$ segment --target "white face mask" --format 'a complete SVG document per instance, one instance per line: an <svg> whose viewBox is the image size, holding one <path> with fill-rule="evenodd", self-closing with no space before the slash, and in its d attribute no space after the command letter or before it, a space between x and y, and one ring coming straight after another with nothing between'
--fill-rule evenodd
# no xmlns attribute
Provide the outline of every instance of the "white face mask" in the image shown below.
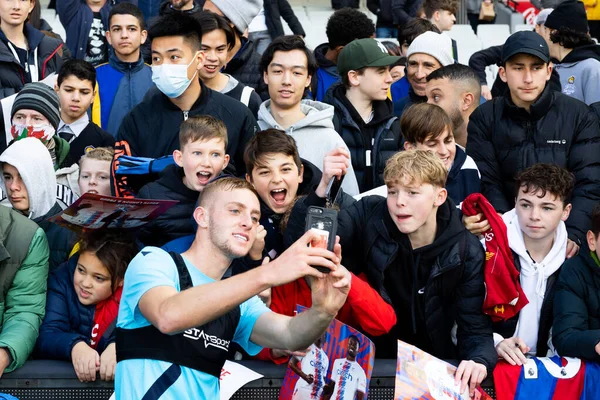
<svg viewBox="0 0 600 400"><path fill-rule="evenodd" d="M192 81L196 77L198 70L196 69L192 79L187 79L187 70L196 58L197 52L190 63L186 65L163 64L158 66L152 66L152 80L161 92L170 98L177 98L188 88Z"/></svg>
<svg viewBox="0 0 600 400"><path fill-rule="evenodd" d="M37 125L37 126L18 124L13 124L11 127L11 134L13 139L17 140L22 139L28 137L34 137L40 140L45 144L55 135L55 130L53 126L49 124Z"/></svg>

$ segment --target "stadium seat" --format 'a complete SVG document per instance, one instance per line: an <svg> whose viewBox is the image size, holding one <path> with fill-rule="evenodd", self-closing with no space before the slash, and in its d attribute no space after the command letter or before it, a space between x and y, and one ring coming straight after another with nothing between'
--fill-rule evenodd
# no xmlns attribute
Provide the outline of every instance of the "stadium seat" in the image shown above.
<svg viewBox="0 0 600 400"><path fill-rule="evenodd" d="M514 28L513 33L520 31L531 31L534 29L534 25L526 24L519 24L521 25L516 25Z"/></svg>
<svg viewBox="0 0 600 400"><path fill-rule="evenodd" d="M457 24L459 25L454 25L450 31L446 32L451 38L457 41L457 42L466 38L472 37L476 37L476 36L472 28L469 24Z"/></svg>
<svg viewBox="0 0 600 400"><path fill-rule="evenodd" d="M489 24L491 25L478 25L478 31L477 36L480 38L484 48L498 45L502 45L510 35L509 25Z"/></svg>

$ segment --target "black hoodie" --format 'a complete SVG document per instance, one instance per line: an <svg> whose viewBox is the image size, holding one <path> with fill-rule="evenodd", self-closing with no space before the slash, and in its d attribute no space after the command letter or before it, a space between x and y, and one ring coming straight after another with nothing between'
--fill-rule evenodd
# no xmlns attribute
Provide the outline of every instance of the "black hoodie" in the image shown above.
<svg viewBox="0 0 600 400"><path fill-rule="evenodd" d="M344 265L356 275L365 273L371 286L396 309L398 325L392 333L375 341L378 358L397 358L397 338L410 339L438 358L461 360L472 360L485 365L490 374L497 361L497 356L493 343L491 319L481 312L485 294L483 269L485 256L479 240L463 228L457 209L449 199L437 209L438 230L433 244L413 251L405 235L401 234L391 219L385 198L377 196L367 196L340 211L338 217L338 232L344 253ZM308 206L319 205L319 198L311 194L304 201L296 203L290 216L285 236L286 243L290 243L302 235ZM451 335L456 322L457 345L452 344Z"/></svg>
<svg viewBox="0 0 600 400"><path fill-rule="evenodd" d="M178 12L191 15L202 11L204 2L203 0L199 1L194 0L193 4L193 8L189 10L176 10L171 7L171 2L167 0L160 5L159 11L159 15L162 16Z"/></svg>
<svg viewBox="0 0 600 400"><path fill-rule="evenodd" d="M400 120L394 117L392 102L388 99L381 101L372 101L373 117L367 124L346 96L346 88L341 82L332 86L327 92L324 102L334 106L334 127L349 148L352 163L361 193L384 184L383 179L383 172L386 160L401 149L401 143Z"/></svg>
<svg viewBox="0 0 600 400"><path fill-rule="evenodd" d="M142 227L139 232L138 237L144 245L160 247L169 242L180 237L193 234L195 231L192 214L199 197L199 192L189 189L183 182L184 173L183 169L175 164L171 164L162 171L158 180L154 182L149 183L141 188L137 197L146 199L169 200L176 200L178 203L166 211L166 212Z"/></svg>

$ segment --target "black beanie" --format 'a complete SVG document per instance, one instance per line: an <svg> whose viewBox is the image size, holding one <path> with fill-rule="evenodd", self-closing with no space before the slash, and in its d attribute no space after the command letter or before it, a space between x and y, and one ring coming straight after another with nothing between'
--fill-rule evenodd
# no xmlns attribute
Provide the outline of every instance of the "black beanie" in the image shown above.
<svg viewBox="0 0 600 400"><path fill-rule="evenodd" d="M547 28L561 30L559 29L568 28L576 32L587 34L588 32L588 27L587 16L584 5L581 1L568 0L559 4L548 16L544 24Z"/></svg>

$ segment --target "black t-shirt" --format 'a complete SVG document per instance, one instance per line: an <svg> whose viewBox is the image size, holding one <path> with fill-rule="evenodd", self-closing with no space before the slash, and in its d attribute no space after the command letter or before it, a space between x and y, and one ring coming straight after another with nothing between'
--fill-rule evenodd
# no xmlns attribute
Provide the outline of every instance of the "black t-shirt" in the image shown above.
<svg viewBox="0 0 600 400"><path fill-rule="evenodd" d="M108 44L105 35L106 31L102 21L100 12L94 12L94 15L88 38L88 43L85 58L85 60L94 66L104 63L108 60Z"/></svg>

